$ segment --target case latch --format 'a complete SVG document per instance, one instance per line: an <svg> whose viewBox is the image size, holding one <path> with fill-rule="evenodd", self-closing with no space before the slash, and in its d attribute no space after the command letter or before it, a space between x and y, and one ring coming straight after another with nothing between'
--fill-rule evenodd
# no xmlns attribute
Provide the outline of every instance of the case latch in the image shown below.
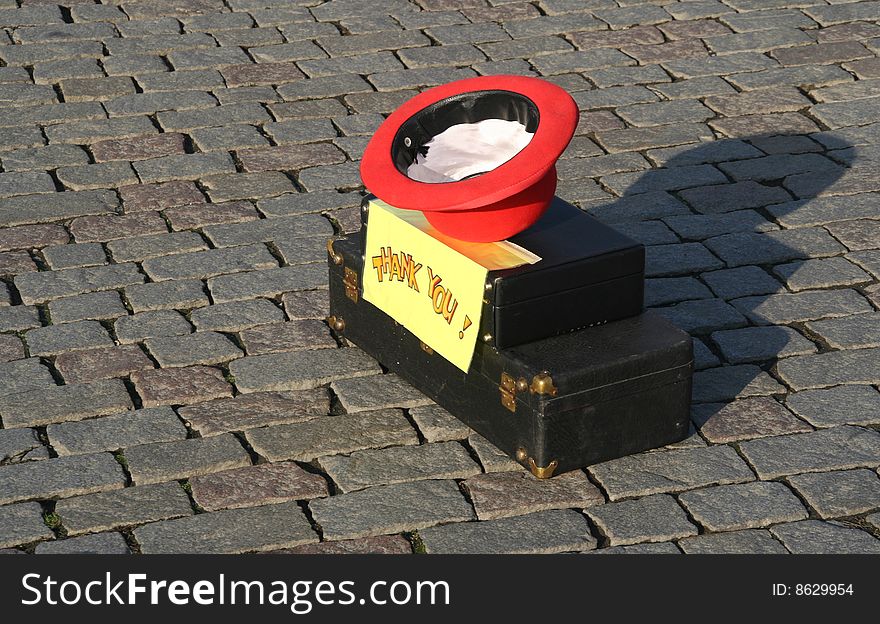
<svg viewBox="0 0 880 624"><path fill-rule="evenodd" d="M348 267L344 267L344 272L343 283L346 295L351 301L357 303L358 299L358 284L359 280L357 272Z"/></svg>
<svg viewBox="0 0 880 624"><path fill-rule="evenodd" d="M525 378L515 379L510 375L505 372L501 374L499 389L501 397L501 404L511 412L516 412L516 396L517 392L526 391L529 387L527 380Z"/></svg>

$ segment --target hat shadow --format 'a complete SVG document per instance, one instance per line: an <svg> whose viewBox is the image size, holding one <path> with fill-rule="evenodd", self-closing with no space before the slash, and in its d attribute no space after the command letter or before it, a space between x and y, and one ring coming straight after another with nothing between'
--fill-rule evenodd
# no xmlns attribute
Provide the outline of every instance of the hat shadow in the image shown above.
<svg viewBox="0 0 880 624"><path fill-rule="evenodd" d="M687 442L700 443L696 430L712 443L762 436L760 420L771 407L753 405L788 393L776 366L783 358L827 351L830 347L807 325L823 316L822 312L805 309L790 295L830 285L851 288L874 279L857 265L841 257L849 250L822 225L835 221L829 205L847 201L842 195L857 192L864 176L848 175L859 158L859 149L838 134L823 132L814 134L760 135L647 151L655 168L637 172L610 173L601 177L601 185L620 196L613 201L580 201L583 209L646 245L646 308L655 310L694 337L695 367L691 433ZM793 414L786 415L792 432L812 429ZM576 163L560 161L563 185L576 184L565 181L565 167ZM746 398L752 403L738 403L735 409L723 409L734 401Z"/></svg>

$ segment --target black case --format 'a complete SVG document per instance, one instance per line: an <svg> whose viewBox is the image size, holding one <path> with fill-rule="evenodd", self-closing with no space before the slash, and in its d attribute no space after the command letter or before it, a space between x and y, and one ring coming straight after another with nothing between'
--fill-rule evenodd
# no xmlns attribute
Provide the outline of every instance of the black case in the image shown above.
<svg viewBox="0 0 880 624"><path fill-rule="evenodd" d="M687 435L691 394L692 344L690 336L656 314L650 312L612 323L580 330L502 350L479 341L467 375L432 350L392 318L362 298L360 279L363 263L360 233L330 243L330 325L342 336L351 341L543 479L579 467L676 442Z"/></svg>
<svg viewBox="0 0 880 624"><path fill-rule="evenodd" d="M481 317L480 334L491 345L503 349L581 328L640 314L643 305L645 246L620 233L559 198L555 198L539 222L509 240L542 258L538 263L510 269L489 272ZM372 194L362 204L362 223L365 228L368 217L367 206Z"/></svg>

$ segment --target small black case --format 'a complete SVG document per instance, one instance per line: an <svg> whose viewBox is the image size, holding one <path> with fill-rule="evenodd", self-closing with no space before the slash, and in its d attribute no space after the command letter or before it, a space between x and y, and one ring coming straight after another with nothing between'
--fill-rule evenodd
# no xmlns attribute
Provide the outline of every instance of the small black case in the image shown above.
<svg viewBox="0 0 880 624"><path fill-rule="evenodd" d="M483 303L479 335L490 345L503 349L581 328L596 325L639 314L643 308L645 251L643 245L620 233L559 198L555 198L539 222L509 240L542 258L537 264L489 272ZM366 227L369 200L376 198L370 194L362 204L362 225Z"/></svg>
<svg viewBox="0 0 880 624"><path fill-rule="evenodd" d="M435 353L408 330L361 297L362 246L360 233L330 243L330 326L532 471L543 479L557 473L679 441L688 431L693 356L691 337L653 312L504 349L479 341L468 374Z"/></svg>

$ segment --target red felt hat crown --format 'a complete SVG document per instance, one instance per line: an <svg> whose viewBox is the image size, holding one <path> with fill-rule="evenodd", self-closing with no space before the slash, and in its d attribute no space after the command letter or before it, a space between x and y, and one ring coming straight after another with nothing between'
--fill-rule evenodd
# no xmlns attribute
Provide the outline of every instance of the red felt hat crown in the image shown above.
<svg viewBox="0 0 880 624"><path fill-rule="evenodd" d="M380 199L398 208L422 211L433 226L447 235L464 240L485 242L505 239L531 226L549 206L556 188L555 163L570 141L578 122L578 109L570 95L560 87L541 79L517 76L483 76L456 81L427 90L406 102L385 120L367 145L360 167L361 177L366 187ZM451 126L460 123L473 123L487 119L517 120L534 134L530 142L511 159L490 171L454 182L426 183L409 178L405 172L425 143Z"/></svg>

